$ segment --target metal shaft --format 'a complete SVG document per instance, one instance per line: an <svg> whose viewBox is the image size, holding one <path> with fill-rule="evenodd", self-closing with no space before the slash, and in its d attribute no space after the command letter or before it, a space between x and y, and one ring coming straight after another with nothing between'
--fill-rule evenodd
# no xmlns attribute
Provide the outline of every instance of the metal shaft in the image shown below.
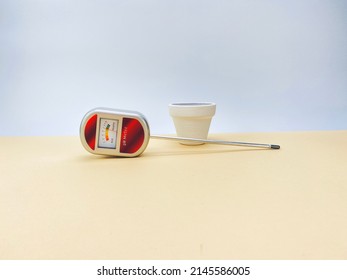
<svg viewBox="0 0 347 280"><path fill-rule="evenodd" d="M268 144L255 143L243 142L229 141L219 140L201 139L193 138L179 137L169 136L155 135L151 135L151 138L156 139L160 139L178 141L187 141L205 143L211 144L226 145L243 146L254 147L263 148L276 149L280 149L280 145Z"/></svg>

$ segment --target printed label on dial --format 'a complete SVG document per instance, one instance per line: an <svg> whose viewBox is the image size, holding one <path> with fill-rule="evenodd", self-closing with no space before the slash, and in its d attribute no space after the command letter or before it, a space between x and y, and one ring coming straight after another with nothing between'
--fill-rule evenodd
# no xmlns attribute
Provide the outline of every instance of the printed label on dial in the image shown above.
<svg viewBox="0 0 347 280"><path fill-rule="evenodd" d="M98 147L102 148L106 148L115 149L116 147L117 138L118 120L109 119L101 118L100 121L99 132Z"/></svg>

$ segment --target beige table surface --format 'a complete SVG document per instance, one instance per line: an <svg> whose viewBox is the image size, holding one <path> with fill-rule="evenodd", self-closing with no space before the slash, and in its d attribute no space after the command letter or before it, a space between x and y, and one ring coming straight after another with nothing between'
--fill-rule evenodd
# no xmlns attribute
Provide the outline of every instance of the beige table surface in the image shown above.
<svg viewBox="0 0 347 280"><path fill-rule="evenodd" d="M281 144L281 150L269 150L252 148L206 145L191 147L168 141L152 140L142 157L129 159L100 157L88 153L84 150L77 137L0 137L0 259L347 259L347 131L327 131L323 132L304 132L233 134L214 135L215 138L243 141Z"/></svg>

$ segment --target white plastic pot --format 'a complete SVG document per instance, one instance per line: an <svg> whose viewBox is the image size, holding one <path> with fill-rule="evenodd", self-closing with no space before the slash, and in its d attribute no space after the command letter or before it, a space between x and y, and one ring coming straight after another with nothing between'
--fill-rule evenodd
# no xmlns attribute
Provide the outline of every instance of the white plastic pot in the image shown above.
<svg viewBox="0 0 347 280"><path fill-rule="evenodd" d="M173 103L169 105L169 113L173 120L176 129L176 133L178 137L192 138L207 139L210 125L213 116L214 116L216 109L216 104L209 102L200 102L196 103ZM203 144L198 142L180 141L181 144L190 145L196 145Z"/></svg>

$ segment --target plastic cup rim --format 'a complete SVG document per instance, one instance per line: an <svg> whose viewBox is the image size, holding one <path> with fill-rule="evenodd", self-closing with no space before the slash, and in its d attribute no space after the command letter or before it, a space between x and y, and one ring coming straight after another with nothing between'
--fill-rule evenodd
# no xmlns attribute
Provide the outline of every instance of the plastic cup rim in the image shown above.
<svg viewBox="0 0 347 280"><path fill-rule="evenodd" d="M201 107L205 107L216 106L216 103L210 102L177 102L169 104L170 107L176 107L185 108L194 107L192 108Z"/></svg>

